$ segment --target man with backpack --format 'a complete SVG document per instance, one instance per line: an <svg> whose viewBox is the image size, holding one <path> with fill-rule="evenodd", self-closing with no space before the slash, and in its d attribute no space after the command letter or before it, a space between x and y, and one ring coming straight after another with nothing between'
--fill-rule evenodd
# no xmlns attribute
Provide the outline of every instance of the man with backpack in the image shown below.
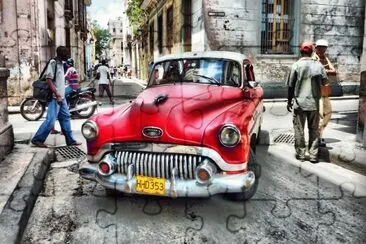
<svg viewBox="0 0 366 244"><path fill-rule="evenodd" d="M70 119L70 115L67 103L65 97L65 81L63 63L68 59L69 55L68 49L64 46L59 46L56 50L57 56L49 61L43 75L47 80L47 82L52 94L52 98L48 102L48 106L47 115L45 121L41 125L34 136L31 141L34 146L39 147L48 147L44 143L51 131L54 126L57 118L58 119L61 127L62 132L65 137L67 145L81 145L81 143L75 140L72 133Z"/></svg>

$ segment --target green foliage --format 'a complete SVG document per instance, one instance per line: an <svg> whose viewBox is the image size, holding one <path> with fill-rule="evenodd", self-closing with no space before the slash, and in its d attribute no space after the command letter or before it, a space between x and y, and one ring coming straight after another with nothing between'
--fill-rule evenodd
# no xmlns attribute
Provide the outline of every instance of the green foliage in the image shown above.
<svg viewBox="0 0 366 244"><path fill-rule="evenodd" d="M101 56L103 52L103 50L108 48L108 44L111 36L108 30L106 29L101 28L97 22L95 20L92 24L93 31L94 35L96 38L95 46L96 50L96 56Z"/></svg>
<svg viewBox="0 0 366 244"><path fill-rule="evenodd" d="M146 19L146 15L145 11L140 8L140 6L143 0L130 0L128 4L128 7L126 11L126 14L129 20L131 25L134 32L136 32L138 28L140 28Z"/></svg>

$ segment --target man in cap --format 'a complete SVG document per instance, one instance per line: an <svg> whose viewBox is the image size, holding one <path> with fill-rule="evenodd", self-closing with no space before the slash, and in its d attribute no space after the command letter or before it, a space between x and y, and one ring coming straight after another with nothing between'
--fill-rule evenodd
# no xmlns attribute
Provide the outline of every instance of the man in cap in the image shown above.
<svg viewBox="0 0 366 244"><path fill-rule="evenodd" d="M324 83L327 77L324 67L317 61L311 57L313 52L314 46L311 41L305 41L300 46L300 52L302 56L298 61L293 64L287 83L288 89L288 97L287 110L291 113L293 109L293 123L295 135L295 144L296 158L302 161L305 160L306 147L305 143L304 130L306 120L308 124L309 141L308 144L308 150L310 162L314 163L318 163L318 146L319 132L318 128L319 124L319 109L320 87L322 83Z"/></svg>
<svg viewBox="0 0 366 244"><path fill-rule="evenodd" d="M325 140L322 137L324 129L327 125L331 118L331 114L332 110L331 104L329 96L331 91L331 85L328 79L326 84L321 87L321 97L319 103L320 122L319 123L319 132L320 136L319 141L319 146L326 146ZM334 67L328 58L325 53L328 47L328 42L323 39L319 39L316 43L315 51L313 55L313 58L321 63L325 69L328 77L336 76L336 71Z"/></svg>

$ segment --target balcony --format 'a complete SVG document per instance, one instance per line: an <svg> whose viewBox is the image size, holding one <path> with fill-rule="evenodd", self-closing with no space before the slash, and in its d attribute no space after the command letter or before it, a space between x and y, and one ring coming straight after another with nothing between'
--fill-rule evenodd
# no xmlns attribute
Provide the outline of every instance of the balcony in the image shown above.
<svg viewBox="0 0 366 244"><path fill-rule="evenodd" d="M152 6L156 6L156 5L158 1L159 0L143 0L143 1L140 6L141 9L144 10L145 10Z"/></svg>

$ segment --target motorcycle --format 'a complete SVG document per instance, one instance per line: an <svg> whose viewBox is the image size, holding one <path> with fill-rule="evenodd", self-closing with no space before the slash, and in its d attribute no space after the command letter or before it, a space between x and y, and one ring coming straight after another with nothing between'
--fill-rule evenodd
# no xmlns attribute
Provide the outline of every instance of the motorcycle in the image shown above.
<svg viewBox="0 0 366 244"><path fill-rule="evenodd" d="M97 107L98 103L95 98L96 89L92 87L84 87L70 93L66 98L67 104L68 102L69 110L70 114L76 116L76 117L85 119L90 117L94 114ZM43 102L36 99L32 97L26 97L21 103L20 108L20 112L23 117L24 118L29 121L35 121L40 119L43 115L47 106L47 102Z"/></svg>

